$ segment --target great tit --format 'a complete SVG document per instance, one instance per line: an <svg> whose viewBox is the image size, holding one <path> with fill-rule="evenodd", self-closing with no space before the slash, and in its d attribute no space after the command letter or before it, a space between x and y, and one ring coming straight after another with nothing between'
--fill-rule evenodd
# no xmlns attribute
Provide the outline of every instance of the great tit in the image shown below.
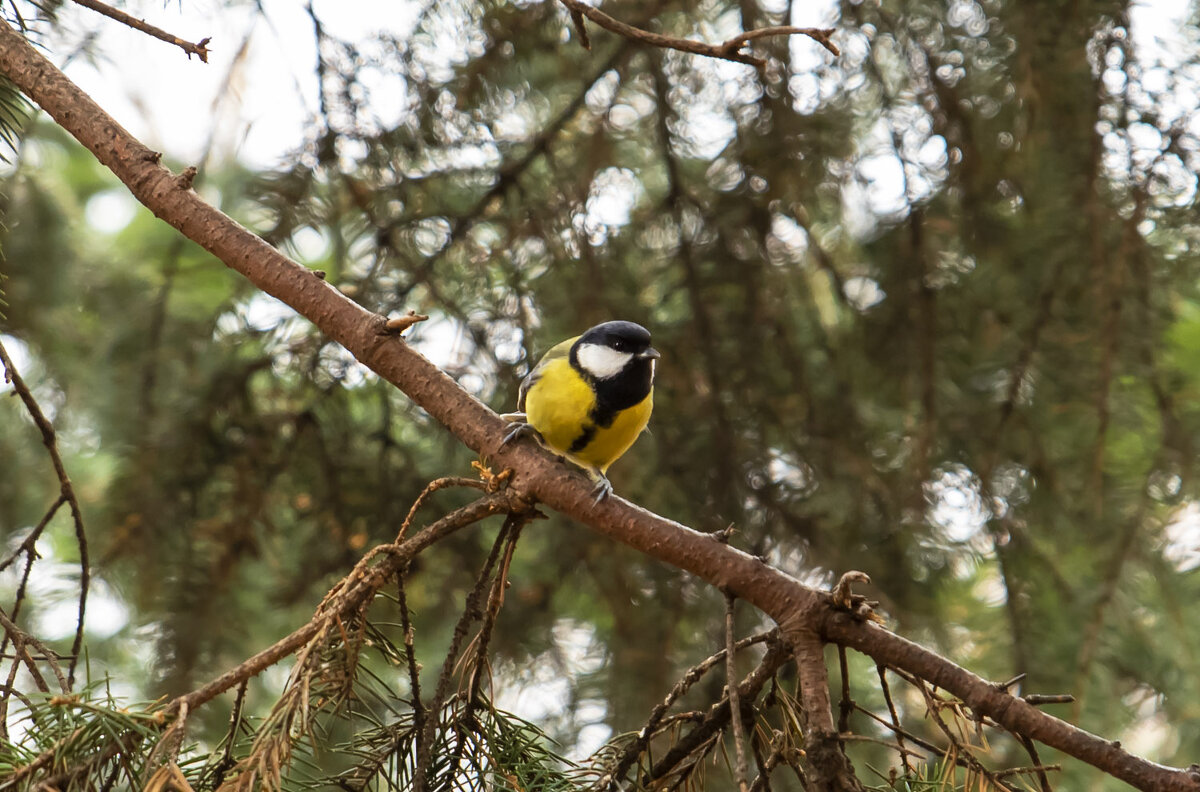
<svg viewBox="0 0 1200 792"><path fill-rule="evenodd" d="M608 467L629 449L646 426L652 411L654 368L660 354L651 347L651 335L643 326L627 321L611 321L594 326L580 336L563 341L549 350L523 381L519 389L518 412L502 416L515 424L501 446L527 434L586 470L596 483L596 502L601 501L613 491L606 475Z"/></svg>

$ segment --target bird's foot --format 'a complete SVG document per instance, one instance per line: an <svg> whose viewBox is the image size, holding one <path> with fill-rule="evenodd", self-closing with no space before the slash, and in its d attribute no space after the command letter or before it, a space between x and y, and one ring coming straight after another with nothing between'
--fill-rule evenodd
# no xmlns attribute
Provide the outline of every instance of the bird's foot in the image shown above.
<svg viewBox="0 0 1200 792"><path fill-rule="evenodd" d="M597 469L588 469L588 474L595 484L593 491L594 497L594 504L598 504L605 500L613 491L613 487L605 475Z"/></svg>
<svg viewBox="0 0 1200 792"><path fill-rule="evenodd" d="M544 444L541 434L530 424L523 420L524 414L518 413L510 415L520 416L520 419L513 419L513 426L505 435L500 446L503 449L512 442L523 437L532 437L540 444ZM508 416L503 416L508 420Z"/></svg>
<svg viewBox="0 0 1200 792"><path fill-rule="evenodd" d="M500 417L507 422L514 423L522 423L527 421L527 415L523 412L516 412L512 413L508 413L500 414Z"/></svg>

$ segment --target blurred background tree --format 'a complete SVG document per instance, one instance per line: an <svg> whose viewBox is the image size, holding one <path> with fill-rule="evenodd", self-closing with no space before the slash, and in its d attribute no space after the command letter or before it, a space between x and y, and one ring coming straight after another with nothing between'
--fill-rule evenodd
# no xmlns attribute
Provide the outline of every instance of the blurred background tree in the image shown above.
<svg viewBox="0 0 1200 792"><path fill-rule="evenodd" d="M1162 762L1186 764L1200 754L1200 629L1188 606L1200 596L1200 489L1194 471L1200 428L1200 268L1195 175L1200 165L1200 62L1194 10L1158 3L860 2L803 11L786 1L605 3L614 17L681 36L718 42L743 29L786 23L836 25L837 59L803 36L754 42L765 69L643 47L596 29L587 52L559 4L485 2L414 4L410 30L351 39L336 34L337 8L310 7L318 100L299 152L266 171L219 155L203 164L199 190L372 311L429 313L410 340L497 411L513 408L518 381L551 344L610 317L645 323L662 353L652 430L611 473L618 494L703 531L735 526L735 543L814 583L863 569L896 630L995 680L1026 673L1025 690L1075 695L1059 714ZM155 697L191 688L296 626L370 545L388 540L428 479L466 472L472 456L387 383L128 200L111 176L51 124L34 119L6 168L2 192L3 334L52 414L87 516L96 580L88 633L90 671L132 696ZM495 642L500 702L536 720L576 755L641 722L682 670L723 644L720 595L560 518L525 531ZM54 497L36 434L5 399L0 427L0 534L15 548ZM424 635L445 639L491 541L467 531L423 558L409 595ZM69 644L76 582L70 521L60 514L46 541L26 620ZM100 20L64 25L45 8L26 15L66 43L54 55L107 56ZM372 109L382 83L400 112L387 124ZM1103 782L1073 764L1071 788ZM10 598L21 576L13 567L0 580Z"/></svg>

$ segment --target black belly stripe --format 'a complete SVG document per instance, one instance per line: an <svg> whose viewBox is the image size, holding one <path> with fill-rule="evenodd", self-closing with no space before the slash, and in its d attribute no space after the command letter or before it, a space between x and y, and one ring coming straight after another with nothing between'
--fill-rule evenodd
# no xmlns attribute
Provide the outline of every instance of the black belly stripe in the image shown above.
<svg viewBox="0 0 1200 792"><path fill-rule="evenodd" d="M590 412L588 416L595 425L602 428L609 428L615 420L617 415L617 410L612 408L606 404L602 404L598 399L597 403Z"/></svg>
<svg viewBox="0 0 1200 792"><path fill-rule="evenodd" d="M585 448L592 440L595 436L597 430L597 426L593 424L586 424L581 433L572 443L568 450L569 453L577 453Z"/></svg>

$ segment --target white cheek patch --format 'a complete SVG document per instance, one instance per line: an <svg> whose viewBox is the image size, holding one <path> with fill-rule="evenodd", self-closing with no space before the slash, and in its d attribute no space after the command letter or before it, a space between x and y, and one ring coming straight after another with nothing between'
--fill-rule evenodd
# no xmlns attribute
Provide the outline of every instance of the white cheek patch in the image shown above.
<svg viewBox="0 0 1200 792"><path fill-rule="evenodd" d="M580 367L597 379L607 379L620 373L633 358L633 354L617 351L606 346L594 344L583 344L577 350L577 359Z"/></svg>

